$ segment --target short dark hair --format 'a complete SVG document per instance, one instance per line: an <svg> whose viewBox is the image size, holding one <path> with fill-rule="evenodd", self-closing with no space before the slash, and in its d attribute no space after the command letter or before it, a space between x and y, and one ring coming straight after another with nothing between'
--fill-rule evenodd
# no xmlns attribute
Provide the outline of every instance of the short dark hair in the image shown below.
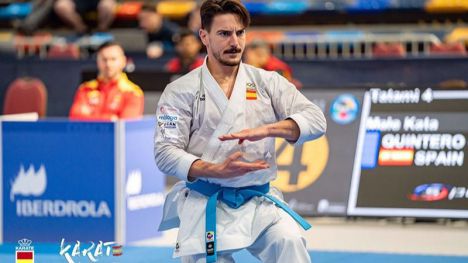
<svg viewBox="0 0 468 263"><path fill-rule="evenodd" d="M236 0L207 0L203 2L203 3L200 9L201 20L202 24L201 28L210 31L213 20L216 15L225 14L234 14L239 16L244 27L248 27L250 23L250 15L246 8L240 1Z"/></svg>
<svg viewBox="0 0 468 263"><path fill-rule="evenodd" d="M183 39L189 36L193 36L194 37L198 40L198 36L193 32L190 30L186 28L182 28L178 33L174 35L172 41L176 44L180 43Z"/></svg>
<svg viewBox="0 0 468 263"><path fill-rule="evenodd" d="M120 47L122 50L123 51L124 51L123 47L117 42L112 40L108 41L107 41L102 44L97 48L96 53L96 54L100 53L103 49L108 48L106 47L116 46Z"/></svg>
<svg viewBox="0 0 468 263"><path fill-rule="evenodd" d="M156 12L156 5L153 3L144 3L141 8L140 11L140 12L144 11L157 13Z"/></svg>

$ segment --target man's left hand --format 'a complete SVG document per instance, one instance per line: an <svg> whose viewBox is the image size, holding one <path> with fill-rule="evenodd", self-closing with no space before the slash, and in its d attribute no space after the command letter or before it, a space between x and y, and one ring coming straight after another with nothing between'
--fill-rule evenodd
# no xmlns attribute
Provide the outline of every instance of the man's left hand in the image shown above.
<svg viewBox="0 0 468 263"><path fill-rule="evenodd" d="M255 128L247 129L234 133L223 135L218 138L222 141L239 139L239 145L245 140L253 141L257 141L263 139L267 137L277 137L285 139L291 142L296 142L300 135L300 128L294 120L290 119L286 119L275 123L268 124Z"/></svg>
<svg viewBox="0 0 468 263"><path fill-rule="evenodd" d="M239 140L239 144L243 143L244 140L252 141L256 141L269 137L269 129L265 126L261 126L261 127L250 129L245 129L239 132L222 135L218 138L222 141L230 140L234 140L238 139Z"/></svg>

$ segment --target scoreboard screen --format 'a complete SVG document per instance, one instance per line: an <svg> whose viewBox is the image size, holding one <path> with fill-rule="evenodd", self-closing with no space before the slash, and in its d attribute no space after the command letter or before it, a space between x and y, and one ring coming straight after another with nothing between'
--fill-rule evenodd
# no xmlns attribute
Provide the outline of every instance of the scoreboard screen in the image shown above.
<svg viewBox="0 0 468 263"><path fill-rule="evenodd" d="M374 88L365 93L356 153L347 212L351 215L376 216L389 216L445 218L468 218L468 166L466 158L467 153L468 119L468 91L454 90L438 90L414 88L405 90L383 89Z"/></svg>

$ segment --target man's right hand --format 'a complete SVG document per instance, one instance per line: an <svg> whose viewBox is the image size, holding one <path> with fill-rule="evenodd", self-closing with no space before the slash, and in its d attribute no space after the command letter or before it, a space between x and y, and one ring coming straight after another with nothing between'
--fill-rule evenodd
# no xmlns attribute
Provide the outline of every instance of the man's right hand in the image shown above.
<svg viewBox="0 0 468 263"><path fill-rule="evenodd" d="M235 152L228 157L223 163L215 164L203 161L204 160L198 160L193 163L189 171L189 180L192 181L199 177L224 178L229 178L241 176L249 172L265 169L269 168L269 164L263 160L258 160L254 162L247 162L238 160L242 157L242 152Z"/></svg>

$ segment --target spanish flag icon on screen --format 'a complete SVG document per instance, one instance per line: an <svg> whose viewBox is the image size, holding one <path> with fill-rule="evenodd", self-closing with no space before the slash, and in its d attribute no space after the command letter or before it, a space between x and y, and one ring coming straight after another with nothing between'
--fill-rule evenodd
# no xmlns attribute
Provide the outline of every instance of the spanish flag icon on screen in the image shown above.
<svg viewBox="0 0 468 263"><path fill-rule="evenodd" d="M16 263L34 263L34 251L16 251Z"/></svg>

